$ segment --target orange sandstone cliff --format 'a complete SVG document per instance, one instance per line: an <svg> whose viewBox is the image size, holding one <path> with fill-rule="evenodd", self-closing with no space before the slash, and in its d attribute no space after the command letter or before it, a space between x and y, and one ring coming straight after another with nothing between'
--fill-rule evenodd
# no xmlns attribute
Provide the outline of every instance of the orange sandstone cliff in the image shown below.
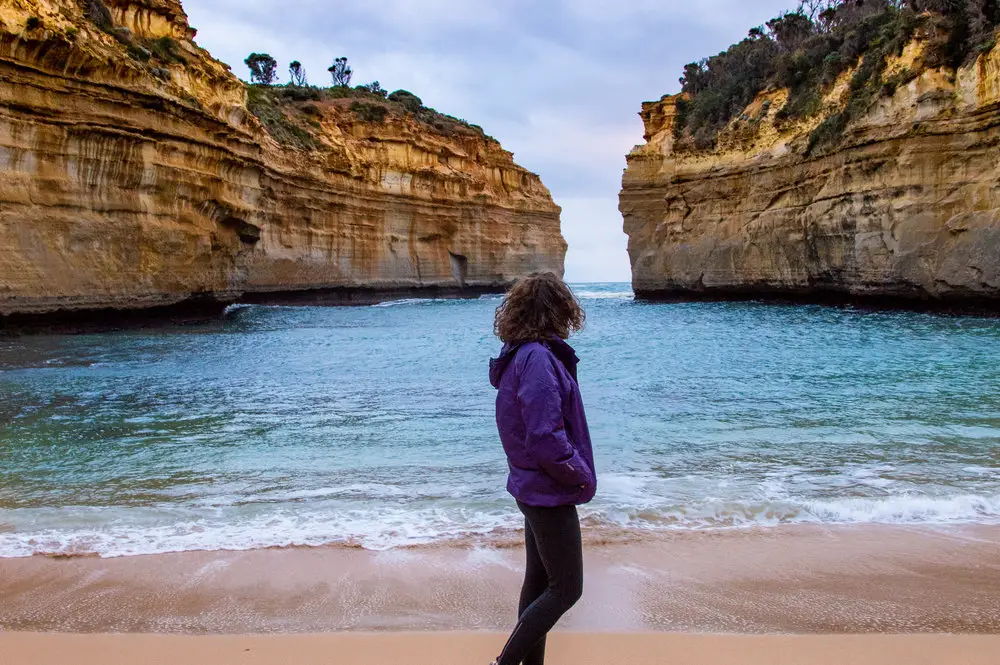
<svg viewBox="0 0 1000 665"><path fill-rule="evenodd" d="M543 269L561 272L566 246L560 233L559 210L537 176L516 165L497 142L459 122L437 128L406 113L391 112L383 121L364 121L339 100L264 109L274 121L266 127L248 109L248 87L193 41L194 34L177 0L0 0L0 315L104 309L133 310L201 301L224 302L273 294L327 289L498 288L523 274Z"/></svg>
<svg viewBox="0 0 1000 665"><path fill-rule="evenodd" d="M775 296L811 299L879 299L899 303L974 304L1000 308L1000 48L995 48L961 69L928 69L877 102L849 126L832 149L809 152L809 133L842 106L851 73L845 73L824 99L825 110L801 122L780 124L774 117L787 98L787 90L767 90L724 130L715 149L699 152L674 140L677 96L643 104L646 143L635 148L628 157L620 200L632 266L633 286L639 295L690 298ZM914 42L888 70L906 68L919 56L920 44Z"/></svg>

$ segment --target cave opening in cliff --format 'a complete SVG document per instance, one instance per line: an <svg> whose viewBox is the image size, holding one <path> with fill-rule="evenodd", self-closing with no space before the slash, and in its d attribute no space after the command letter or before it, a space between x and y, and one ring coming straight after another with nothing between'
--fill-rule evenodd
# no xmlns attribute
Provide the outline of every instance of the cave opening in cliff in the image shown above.
<svg viewBox="0 0 1000 665"><path fill-rule="evenodd" d="M225 227L235 231L241 242L248 245L253 245L260 241L261 235L261 228L242 219L230 216L222 220L221 224Z"/></svg>
<svg viewBox="0 0 1000 665"><path fill-rule="evenodd" d="M459 286L464 288L466 284L468 271L468 260L466 256L457 254L449 251L452 275L454 279L458 282Z"/></svg>

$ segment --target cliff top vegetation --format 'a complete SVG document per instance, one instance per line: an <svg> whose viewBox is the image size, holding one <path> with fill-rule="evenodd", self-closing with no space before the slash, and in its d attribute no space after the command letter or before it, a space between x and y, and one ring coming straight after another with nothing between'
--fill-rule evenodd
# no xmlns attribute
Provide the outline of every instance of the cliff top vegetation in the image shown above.
<svg viewBox="0 0 1000 665"><path fill-rule="evenodd" d="M811 134L808 152L836 141L851 120L863 114L880 95L891 95L899 85L907 83L921 72L910 69L885 77L887 63L892 56L900 54L919 29L926 35L928 41L920 68L957 67L993 47L1000 16L1000 0L805 0L795 12L788 12L750 31L747 37L722 53L685 66L675 131L679 149L708 150L714 148L720 131L742 112L764 89L787 88L790 96L773 118L778 123L810 116L820 111L822 95L843 72L854 69L845 105L840 112L825 119Z"/></svg>
<svg viewBox="0 0 1000 665"><path fill-rule="evenodd" d="M246 102L247 108L279 143L305 149L319 147L317 138L322 132L321 119L352 117L367 123L380 124L394 117L409 117L432 132L449 137L467 136L493 141L479 126L427 107L417 95L405 90L389 93L377 81L351 87L353 71L346 57L337 57L328 69L332 86L311 85L304 67L300 61L289 62L289 83L279 84L278 62L268 53L250 53L244 61L250 72ZM87 21L117 42L134 65L146 69L154 77L168 82L172 77L171 68L183 68L197 64L199 57L212 59L208 53L200 50L192 43L182 43L170 35L153 38L134 33L127 28L117 24L105 0L79 0L82 13ZM44 22L37 16L28 18L25 30L47 39L76 41L80 31L74 27L64 35L45 30ZM323 106L343 107L344 114L324 114ZM183 99L188 105L199 106L198 100L189 95Z"/></svg>
<svg viewBox="0 0 1000 665"><path fill-rule="evenodd" d="M251 53L244 61L250 71L251 82L248 88L248 108L279 142L307 149L315 147L312 129L318 129L321 112L316 102L329 102L346 106L357 119L365 122L379 124L391 117L408 116L438 133L447 136L467 135L491 140L479 126L426 107L418 96L406 90L400 90L390 93L377 81L355 86L350 85L353 73L346 57L337 57L329 70L333 86L325 87L309 85L307 73L300 61L293 61L289 66L289 84L277 84L277 61L266 53Z"/></svg>

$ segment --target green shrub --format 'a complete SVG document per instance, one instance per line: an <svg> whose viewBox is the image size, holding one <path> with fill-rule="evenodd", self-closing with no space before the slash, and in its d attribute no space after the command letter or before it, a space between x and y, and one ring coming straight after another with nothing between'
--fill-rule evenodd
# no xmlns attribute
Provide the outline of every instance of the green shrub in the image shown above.
<svg viewBox="0 0 1000 665"><path fill-rule="evenodd" d="M152 41L150 48L151 53L160 60L164 62L183 62L184 58L181 54L181 48L174 39L169 36L163 36Z"/></svg>
<svg viewBox="0 0 1000 665"><path fill-rule="evenodd" d="M134 44L128 44L126 47L126 51L129 56L141 62L147 62L151 59L151 54L149 50L141 46Z"/></svg>
<svg viewBox="0 0 1000 665"><path fill-rule="evenodd" d="M812 153L815 148L820 145L834 143L838 142L842 136L843 132L846 127L845 118L842 114L836 114L825 119L810 135L807 149L807 153Z"/></svg>
<svg viewBox="0 0 1000 665"><path fill-rule="evenodd" d="M379 81L373 81L372 83L360 85L355 87L356 91L370 95L375 97L379 97L385 99L388 95L388 91L382 88Z"/></svg>
<svg viewBox="0 0 1000 665"><path fill-rule="evenodd" d="M389 111L384 105L376 103L356 101L351 104L350 110L361 120L367 122L380 123L384 122Z"/></svg>
<svg viewBox="0 0 1000 665"><path fill-rule="evenodd" d="M828 86L833 84L845 68L844 58L838 50L825 55L823 62L823 68L821 76L821 85Z"/></svg>
<svg viewBox="0 0 1000 665"><path fill-rule="evenodd" d="M281 101L278 96L273 93L270 86L262 85L247 85L247 109L256 116L272 136L280 143L304 149L315 149L317 140L310 133L296 124L287 117L282 107Z"/></svg>
<svg viewBox="0 0 1000 665"><path fill-rule="evenodd" d="M422 100L411 92L404 90L397 90L387 96L389 101L399 104L410 113L418 113L423 106Z"/></svg>
<svg viewBox="0 0 1000 665"><path fill-rule="evenodd" d="M274 88L274 92L279 95L283 99L295 102L320 101L324 98L321 92L318 88L307 86L299 86L293 84Z"/></svg>
<svg viewBox="0 0 1000 665"><path fill-rule="evenodd" d="M349 87L339 86L334 87L328 88L323 90L323 97L327 99L339 99L357 97L357 92Z"/></svg>
<svg viewBox="0 0 1000 665"><path fill-rule="evenodd" d="M881 90L881 94L888 97L893 95L899 87L905 85L916 78L919 74L915 71L910 69L905 69L891 76L884 81Z"/></svg>

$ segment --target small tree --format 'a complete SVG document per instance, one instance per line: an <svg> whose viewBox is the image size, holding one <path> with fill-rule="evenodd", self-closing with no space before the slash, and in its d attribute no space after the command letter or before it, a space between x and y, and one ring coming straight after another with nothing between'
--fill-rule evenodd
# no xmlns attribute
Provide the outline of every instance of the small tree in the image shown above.
<svg viewBox="0 0 1000 665"><path fill-rule="evenodd" d="M251 73L251 82L267 85L273 85L277 79L277 64L276 60L266 53L251 53L244 61Z"/></svg>
<svg viewBox="0 0 1000 665"><path fill-rule="evenodd" d="M787 13L766 23L767 27L773 39L784 49L790 52L799 47L813 32L814 24L805 14L797 13Z"/></svg>
<svg viewBox="0 0 1000 665"><path fill-rule="evenodd" d="M334 63L328 70L331 74L334 86L343 87L349 87L353 71L348 64L348 57L340 57L335 59Z"/></svg>
<svg viewBox="0 0 1000 665"><path fill-rule="evenodd" d="M820 12L818 19L818 23L822 32L829 33L834 29L838 16L838 11L836 7L830 7Z"/></svg>
<svg viewBox="0 0 1000 665"><path fill-rule="evenodd" d="M290 80L293 85L303 87L308 85L308 82L305 69L299 61L292 61L289 66Z"/></svg>
<svg viewBox="0 0 1000 665"><path fill-rule="evenodd" d="M680 79L683 91L691 95L696 95L708 87L709 81L708 75L706 71L706 60L685 65L683 75Z"/></svg>
<svg viewBox="0 0 1000 665"><path fill-rule="evenodd" d="M831 10L835 11L836 7L840 2L833 0L801 0L797 13L803 14L807 17L815 24L824 12Z"/></svg>

